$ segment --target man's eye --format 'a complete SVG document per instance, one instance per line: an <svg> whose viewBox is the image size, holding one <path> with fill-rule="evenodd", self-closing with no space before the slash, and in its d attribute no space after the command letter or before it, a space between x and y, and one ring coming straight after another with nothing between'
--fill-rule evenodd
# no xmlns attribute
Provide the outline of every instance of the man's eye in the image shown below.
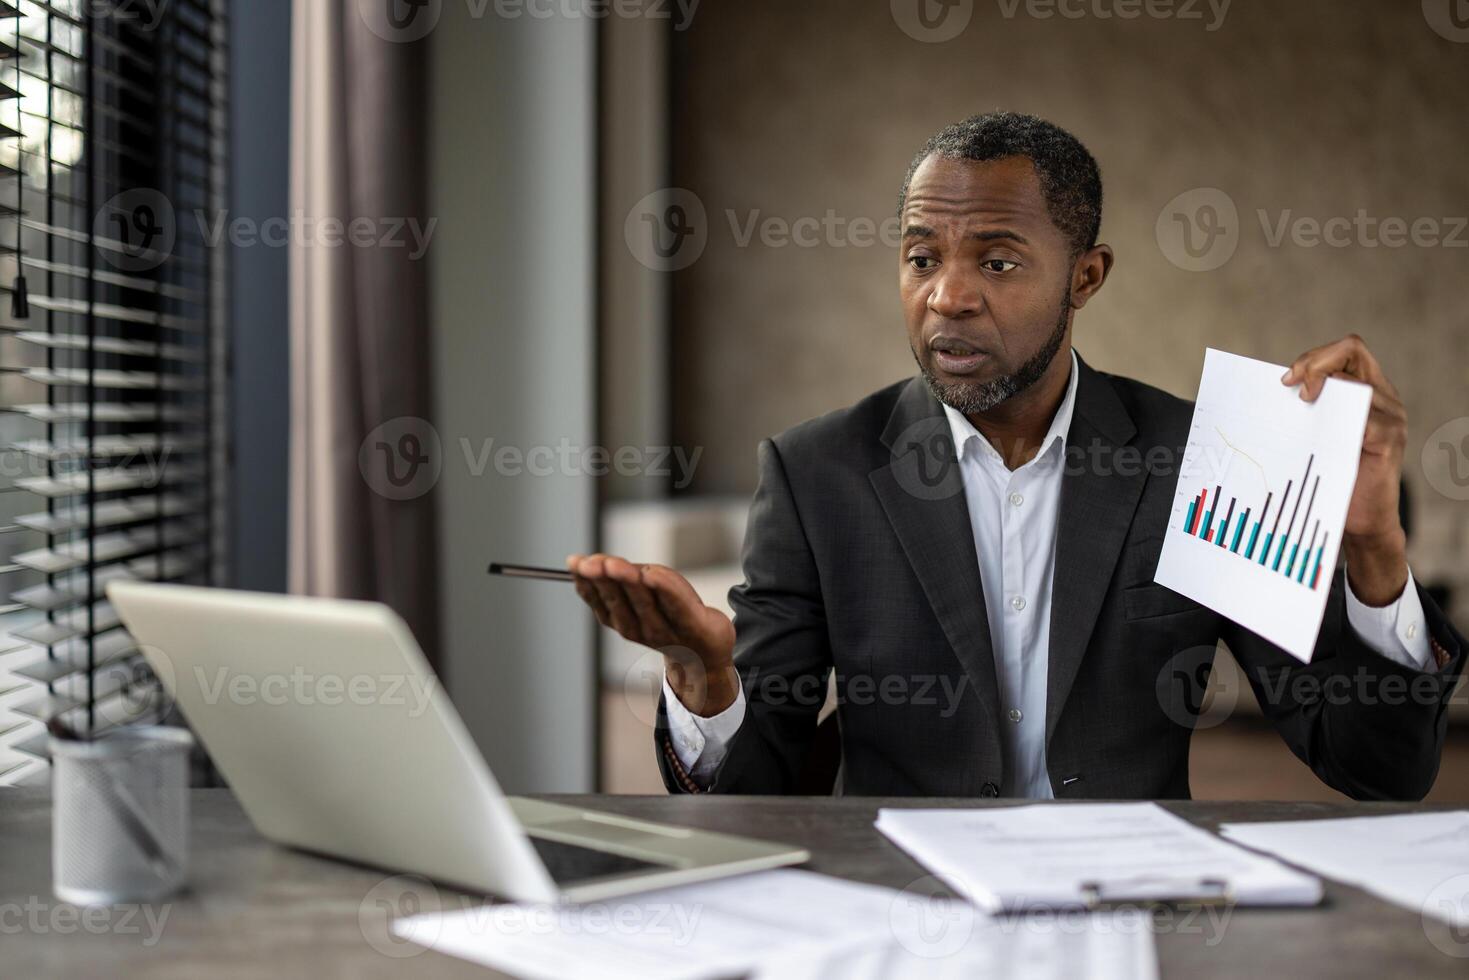
<svg viewBox="0 0 1469 980"><path fill-rule="evenodd" d="M913 268L918 271L926 271L936 266L937 262L932 256L916 255L910 257L908 261Z"/></svg>
<svg viewBox="0 0 1469 980"><path fill-rule="evenodd" d="M997 259L991 259L982 263L982 267L988 271L999 273L1005 273L1017 267L1018 263L1012 261Z"/></svg>

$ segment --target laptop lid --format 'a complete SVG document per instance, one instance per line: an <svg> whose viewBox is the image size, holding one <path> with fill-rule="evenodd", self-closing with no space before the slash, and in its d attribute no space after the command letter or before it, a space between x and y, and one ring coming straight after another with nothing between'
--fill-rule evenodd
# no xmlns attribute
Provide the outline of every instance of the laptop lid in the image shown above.
<svg viewBox="0 0 1469 980"><path fill-rule="evenodd" d="M117 580L106 591L147 659L262 834L276 842L388 869L403 870L522 901L552 901L558 891L405 623L387 607L376 603L296 597Z"/></svg>

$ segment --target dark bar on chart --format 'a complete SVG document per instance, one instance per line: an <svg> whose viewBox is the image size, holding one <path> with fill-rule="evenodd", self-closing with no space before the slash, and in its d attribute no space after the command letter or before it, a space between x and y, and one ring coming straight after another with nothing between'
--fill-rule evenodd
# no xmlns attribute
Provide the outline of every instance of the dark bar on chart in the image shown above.
<svg viewBox="0 0 1469 980"><path fill-rule="evenodd" d="M1216 542L1219 547L1225 547L1225 542L1230 524L1232 519L1237 498L1231 496L1231 500L1228 509L1220 527L1219 534Z"/></svg>
<svg viewBox="0 0 1469 980"><path fill-rule="evenodd" d="M1271 544L1276 535L1281 518L1292 487L1292 481L1288 481L1281 504L1271 531L1267 536L1260 554L1259 563L1261 567L1265 565Z"/></svg>
<svg viewBox="0 0 1469 980"><path fill-rule="evenodd" d="M1319 474L1312 486L1311 494L1308 500L1308 505L1302 523L1302 532L1301 537L1292 547L1290 559L1287 565L1286 574L1289 578L1292 573L1292 568L1296 558L1297 550L1305 536L1305 530L1310 520L1311 511L1314 505L1314 499L1320 479ZM1303 564L1306 559L1302 556Z"/></svg>
<svg viewBox="0 0 1469 980"><path fill-rule="evenodd" d="M1298 493L1295 505L1293 508L1291 518L1284 536L1280 539L1278 549L1272 567L1272 571L1279 571L1286 544L1294 528L1295 519L1299 510L1300 499L1304 494L1305 481L1309 479L1311 467L1314 461L1314 454L1310 455L1302 483L1302 492Z"/></svg>

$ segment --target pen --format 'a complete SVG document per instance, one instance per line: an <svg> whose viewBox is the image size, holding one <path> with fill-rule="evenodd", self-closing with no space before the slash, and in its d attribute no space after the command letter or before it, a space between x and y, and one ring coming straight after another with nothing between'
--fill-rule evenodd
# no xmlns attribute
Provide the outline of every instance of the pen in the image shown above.
<svg viewBox="0 0 1469 980"><path fill-rule="evenodd" d="M536 579L552 581L569 582L574 580L572 573L563 569L557 569L523 565L499 563L491 563L488 569L489 574L511 577Z"/></svg>

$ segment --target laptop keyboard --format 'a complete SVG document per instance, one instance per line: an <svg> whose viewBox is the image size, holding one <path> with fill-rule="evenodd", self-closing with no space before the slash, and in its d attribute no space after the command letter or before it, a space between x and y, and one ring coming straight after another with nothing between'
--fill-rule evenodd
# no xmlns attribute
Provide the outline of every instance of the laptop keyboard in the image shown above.
<svg viewBox="0 0 1469 980"><path fill-rule="evenodd" d="M532 836L529 841L545 865L553 881L561 883L664 868L668 866L622 856L583 846L554 841Z"/></svg>

